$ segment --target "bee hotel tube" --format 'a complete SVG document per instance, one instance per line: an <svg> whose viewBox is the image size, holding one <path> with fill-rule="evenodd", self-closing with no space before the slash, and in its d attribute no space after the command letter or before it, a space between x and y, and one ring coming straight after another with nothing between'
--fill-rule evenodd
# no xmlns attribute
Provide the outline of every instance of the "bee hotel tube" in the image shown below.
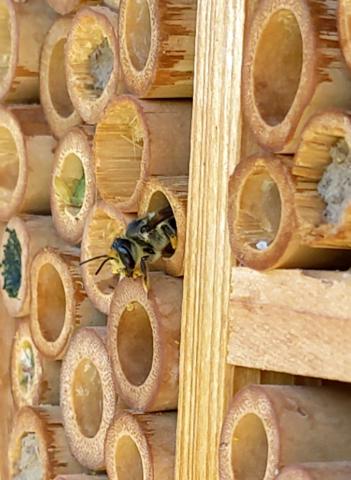
<svg viewBox="0 0 351 480"><path fill-rule="evenodd" d="M196 14L197 4L196 0L173 0L169 2L164 2L160 0L121 0L119 26L121 47L120 54L122 67L128 89L137 96L144 98L150 97L161 98L192 97L194 61Z"/></svg>
<svg viewBox="0 0 351 480"><path fill-rule="evenodd" d="M94 475L78 474L75 474L71 475L61 475L56 477L55 480L107 480L107 476L103 475L99 476Z"/></svg>
<svg viewBox="0 0 351 480"><path fill-rule="evenodd" d="M188 175L190 148L190 136L192 105L190 101L143 101L129 95L123 95L113 99L109 104L97 125L94 140L94 149L97 189L102 199L115 205L123 211L130 212L136 212L142 188L148 177L154 175L171 176Z"/></svg>
<svg viewBox="0 0 351 480"><path fill-rule="evenodd" d="M61 404L66 434L72 452L81 464L93 470L101 470L105 469L104 446L107 430L115 414L116 396L111 368L105 344L106 340L106 327L86 327L79 330L73 337L62 365L61 382Z"/></svg>
<svg viewBox="0 0 351 480"><path fill-rule="evenodd" d="M94 5L98 4L102 2L102 0L47 0L48 3L54 10L62 15L65 15L69 13L77 11L78 9L88 5Z"/></svg>
<svg viewBox="0 0 351 480"><path fill-rule="evenodd" d="M351 477L351 462L331 462L325 463L319 462L321 463L308 463L304 464L290 465L282 469L280 473L276 478L276 480L349 480Z"/></svg>
<svg viewBox="0 0 351 480"><path fill-rule="evenodd" d="M117 389L123 401L133 410L146 411L152 411L171 410L177 408L179 369L179 350L182 295L182 280L171 277L159 272L149 274L150 287L148 293L144 289L140 280L124 279L117 285L112 301L108 321L108 348Z"/></svg>
<svg viewBox="0 0 351 480"><path fill-rule="evenodd" d="M31 268L32 294L30 324L33 340L40 352L47 357L53 359L62 359L67 349L74 331L82 326L97 325L104 325L106 321L105 316L94 308L84 289L79 264L79 249L69 254L61 252L51 248L44 248L38 252L33 260Z"/></svg>
<svg viewBox="0 0 351 480"><path fill-rule="evenodd" d="M340 44L346 63L350 70L351 64L351 42L350 44L351 30L349 25L349 21L351 13L351 9L348 0L339 0L338 5L338 30L340 38Z"/></svg>
<svg viewBox="0 0 351 480"><path fill-rule="evenodd" d="M72 456L68 447L65 434L62 423L60 408L53 406L34 407L25 406L20 409L15 416L8 452L8 457L10 474L10 478L17 478L50 479L59 474L82 472L83 468Z"/></svg>
<svg viewBox="0 0 351 480"><path fill-rule="evenodd" d="M13 343L11 357L11 376L12 392L14 400L17 406L46 404L59 405L59 385L60 363L47 360L39 353L32 340L28 322L29 321L25 320L20 323Z"/></svg>
<svg viewBox="0 0 351 480"><path fill-rule="evenodd" d="M118 478L118 480L155 480L159 479L170 480L174 479L176 435L176 426L177 414L173 412L146 414L133 414L125 412L117 416L108 431L106 442L106 467L109 478Z"/></svg>
<svg viewBox="0 0 351 480"><path fill-rule="evenodd" d="M311 116L318 111L327 108L349 108L351 104L351 74L343 61L338 39L336 13L338 1L322 2L311 0L262 0L258 4L246 38L244 53L242 82L245 87L243 91L243 106L244 114L257 140L263 147L273 151L288 153L294 152L303 127Z"/></svg>
<svg viewBox="0 0 351 480"><path fill-rule="evenodd" d="M220 480L273 480L284 465L302 462L328 462L342 459L351 460L351 430L350 397L349 392L325 387L250 385L242 390L235 396L224 422L221 436L219 457L220 465Z"/></svg>
<svg viewBox="0 0 351 480"><path fill-rule="evenodd" d="M118 10L120 2L120 0L104 0L104 4L113 9Z"/></svg>
<svg viewBox="0 0 351 480"><path fill-rule="evenodd" d="M53 159L53 153L56 143L52 136L41 107L37 105L29 106L14 106L10 107L0 106L0 221L7 221L12 216L20 212L27 213L41 213L45 214L50 212L50 193L49 188Z"/></svg>
<svg viewBox="0 0 351 480"><path fill-rule="evenodd" d="M185 249L187 204L188 188L188 177L184 176L180 177L150 177L147 181L140 200L138 217L141 217L151 212L155 212L166 207L170 206L173 212L176 224L177 238L177 244L175 248L164 254L160 260L154 264L156 269L160 269L173 276L182 276L184 273L184 259Z"/></svg>

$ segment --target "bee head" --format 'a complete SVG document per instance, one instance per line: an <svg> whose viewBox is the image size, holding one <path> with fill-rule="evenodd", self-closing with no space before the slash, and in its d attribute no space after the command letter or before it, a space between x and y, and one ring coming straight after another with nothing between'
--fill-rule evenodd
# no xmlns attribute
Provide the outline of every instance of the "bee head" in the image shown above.
<svg viewBox="0 0 351 480"><path fill-rule="evenodd" d="M135 261L133 257L132 245L131 241L125 238L117 238L113 241L109 255L111 259L112 267L112 272L117 275L130 277L133 274L135 266Z"/></svg>

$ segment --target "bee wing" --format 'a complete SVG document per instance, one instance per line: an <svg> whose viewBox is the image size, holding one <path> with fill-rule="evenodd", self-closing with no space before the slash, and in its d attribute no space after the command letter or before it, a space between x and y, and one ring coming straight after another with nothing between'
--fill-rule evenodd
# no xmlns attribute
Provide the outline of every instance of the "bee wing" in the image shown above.
<svg viewBox="0 0 351 480"><path fill-rule="evenodd" d="M148 221L147 226L148 230L153 230L160 223L164 221L173 217L174 215L171 207L169 206L155 212L154 216Z"/></svg>

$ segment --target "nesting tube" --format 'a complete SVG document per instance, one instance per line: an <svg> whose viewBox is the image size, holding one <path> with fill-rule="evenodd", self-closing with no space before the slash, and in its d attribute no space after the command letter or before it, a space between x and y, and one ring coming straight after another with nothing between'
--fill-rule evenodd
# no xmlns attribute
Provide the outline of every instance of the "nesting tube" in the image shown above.
<svg viewBox="0 0 351 480"><path fill-rule="evenodd" d="M321 463L308 463L288 466L282 469L278 476L277 475L276 480L349 480L351 477L351 462L333 462L325 463L319 462Z"/></svg>
<svg viewBox="0 0 351 480"><path fill-rule="evenodd" d="M51 210L54 224L61 237L71 244L77 244L82 240L84 226L89 212L93 206L96 198L96 190L95 175L92 156L91 144L94 131L93 127L85 126L80 128L74 128L61 139L57 148L55 154L51 186Z"/></svg>
<svg viewBox="0 0 351 480"><path fill-rule="evenodd" d="M18 478L51 479L60 474L82 472L83 468L72 456L69 450L65 434L62 423L60 408L55 406L35 407L25 406L20 409L15 416L8 450L9 472L9 478Z"/></svg>
<svg viewBox="0 0 351 480"><path fill-rule="evenodd" d="M221 480L273 480L284 465L302 462L325 462L351 459L351 446L350 442L351 432L350 396L348 391L323 387L315 387L251 385L242 390L236 395L224 422L221 436L219 458Z"/></svg>
<svg viewBox="0 0 351 480"><path fill-rule="evenodd" d="M129 91L142 98L165 98L192 97L193 89L193 80L196 16L197 4L196 0L177 0L170 2L164 2L160 0L121 0L119 25L120 37L120 53L121 63L127 86Z"/></svg>
<svg viewBox="0 0 351 480"><path fill-rule="evenodd" d="M117 286L112 300L108 322L108 347L113 369L117 389L123 401L132 409L145 412L154 411L171 410L177 408L179 369L179 352L182 294L182 281L159 272L155 272L148 275L150 284L148 294L144 289L140 280L124 279Z"/></svg>
<svg viewBox="0 0 351 480"><path fill-rule="evenodd" d="M61 475L56 477L55 480L107 480L107 476L103 475L95 476L97 475L78 474L75 474L71 475Z"/></svg>
<svg viewBox="0 0 351 480"><path fill-rule="evenodd" d="M258 270L262 270L285 267L290 268L296 267L307 268L330 266L341 266L347 262L347 250L312 248L302 241L298 227L297 209L295 196L296 190L295 181L292 174L292 157L253 156L239 163L229 182L228 219L230 235L231 248L238 261L242 264Z"/></svg>
<svg viewBox="0 0 351 480"><path fill-rule="evenodd" d="M143 185L148 177L153 175L172 176L187 175L189 166L191 117L192 107L190 101L145 101L139 100L129 95L123 95L113 99L108 106L97 125L94 140L95 165L97 188L101 198L127 212L136 212L138 203Z"/></svg>
<svg viewBox="0 0 351 480"><path fill-rule="evenodd" d="M65 15L77 11L79 8L90 5L95 5L100 4L103 0L47 0L48 3L54 10L62 15Z"/></svg>
<svg viewBox="0 0 351 480"><path fill-rule="evenodd" d="M113 95L124 90L124 85L121 75L118 51L119 47L117 28L118 18L117 13L106 7L88 7L80 10L74 18L66 47L66 70L68 90L74 106L84 121L91 124L95 124Z"/></svg>
<svg viewBox="0 0 351 480"><path fill-rule="evenodd" d="M338 5L338 28L340 45L347 65L350 70L351 67L351 32L349 24L351 12L350 3L346 0L339 0Z"/></svg>
<svg viewBox="0 0 351 480"><path fill-rule="evenodd" d="M154 264L155 268L163 270L167 273L174 276L182 276L184 273L184 259L185 249L188 187L188 177L184 176L180 177L153 177L148 180L142 193L139 205L139 217L155 212L167 207L171 207L175 219L177 235L177 245L168 252L164 253L161 259Z"/></svg>
<svg viewBox="0 0 351 480"><path fill-rule="evenodd" d="M16 106L8 107L0 106L0 221L7 221L12 216L18 213L50 213L50 196L49 187L53 160L56 143L50 131L42 110L40 106Z"/></svg>
<svg viewBox="0 0 351 480"><path fill-rule="evenodd" d="M71 450L82 465L94 470L101 470L105 469L104 446L107 430L115 414L116 398L111 368L106 347L106 327L101 327L81 328L73 337L62 365L61 382L61 404L64 421L65 429Z"/></svg>
<svg viewBox="0 0 351 480"><path fill-rule="evenodd" d="M45 36L56 17L55 13L43 0L32 0L25 3L15 3L10 0L0 0L0 9L0 102L15 103L35 103L39 98L39 69L40 53Z"/></svg>
<svg viewBox="0 0 351 480"><path fill-rule="evenodd" d="M86 222L83 234L81 249L81 262L85 261L96 256L109 254L113 242L116 237L124 234L128 224L134 217L122 214L120 211L102 201L98 201L89 213ZM108 315L113 292L118 282L118 278L114 276L108 263L96 276L96 272L102 262L101 258L85 264L81 267L82 275L86 291L90 299L97 309Z"/></svg>
<svg viewBox="0 0 351 480"><path fill-rule="evenodd" d="M62 359L67 349L74 331L82 326L102 325L106 323L105 316L94 308L84 289L79 264L79 250L76 251L76 255L63 253L49 247L39 251L33 260L31 268L32 292L30 326L34 343L42 354L51 359Z"/></svg>
<svg viewBox="0 0 351 480"><path fill-rule="evenodd" d="M11 358L11 375L12 393L16 406L47 404L55 405L59 405L59 382L60 366L59 362L53 362L46 359L39 353L32 340L28 322L24 321L19 324L12 347Z"/></svg>
<svg viewBox="0 0 351 480"><path fill-rule="evenodd" d="M70 30L72 21L72 17L62 17L55 22L48 33L45 39L42 50L40 64L40 100L48 122L55 136L59 138L63 136L72 127L79 124L81 120L79 115L74 108L68 93L66 82L66 77L64 59L64 52L67 36Z"/></svg>
<svg viewBox="0 0 351 480"><path fill-rule="evenodd" d="M48 245L59 248L67 248L64 242L58 236L51 221L51 217L45 216L26 215L21 217L13 217L7 224L0 245L0 286L2 294L3 302L11 316L20 317L29 315L30 311L31 280L30 275L31 264L34 256L41 248Z"/></svg>
<svg viewBox="0 0 351 480"><path fill-rule="evenodd" d="M174 479L175 465L176 425L177 416L175 412L148 414L133 414L125 412L117 416L108 431L106 442L106 467L109 478L118 478L118 480L155 480L159 479L170 480Z"/></svg>
<svg viewBox="0 0 351 480"><path fill-rule="evenodd" d="M242 83L245 87L242 94L244 115L259 143L268 150L289 153L294 152L303 127L311 115L324 108L349 108L351 104L351 76L343 60L339 44L336 15L337 1L323 3L306 0L264 0L259 2L247 33L244 51Z"/></svg>
<svg viewBox="0 0 351 480"><path fill-rule="evenodd" d="M111 8L115 10L118 10L119 8L120 0L104 0L104 4Z"/></svg>

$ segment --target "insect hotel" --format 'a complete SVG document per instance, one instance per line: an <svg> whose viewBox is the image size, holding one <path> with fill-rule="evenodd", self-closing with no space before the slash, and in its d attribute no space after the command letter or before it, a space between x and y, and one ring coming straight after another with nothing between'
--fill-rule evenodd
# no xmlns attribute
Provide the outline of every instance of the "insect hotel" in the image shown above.
<svg viewBox="0 0 351 480"><path fill-rule="evenodd" d="M351 0L0 0L0 446L0 480L351 480Z"/></svg>

